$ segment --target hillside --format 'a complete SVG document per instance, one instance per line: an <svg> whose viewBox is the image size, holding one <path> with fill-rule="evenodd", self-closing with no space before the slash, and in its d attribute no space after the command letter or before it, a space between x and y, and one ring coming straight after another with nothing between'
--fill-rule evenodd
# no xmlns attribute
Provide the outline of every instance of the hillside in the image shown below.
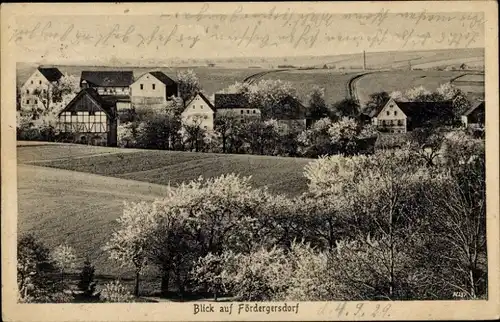
<svg viewBox="0 0 500 322"><path fill-rule="evenodd" d="M212 177L228 173L235 173L245 176L253 176L251 181L256 187L267 186L273 193L300 194L306 187L306 181L303 175L303 167L313 160L302 158L291 158L248 155L238 155L150 150L95 147L67 144L52 144L54 145L22 146L17 147L18 162L41 166L82 172L165 185L169 184L176 185L182 182L198 178L199 176Z"/></svg>
<svg viewBox="0 0 500 322"><path fill-rule="evenodd" d="M109 238L115 224L114 220L121 215L124 201L134 201L153 200L165 194L168 183L175 185L201 176L209 177L231 172L252 176L252 184L257 187L267 185L274 193L298 194L306 189L306 181L303 175L303 168L311 159L278 158L262 156L238 155L227 155L111 148L67 144L18 142L17 154L18 162L18 232L33 232L51 248L63 243L72 244L82 260L88 255L96 266L96 271L100 279L116 276L130 276L130 269L120 268L110 261L101 248Z"/></svg>

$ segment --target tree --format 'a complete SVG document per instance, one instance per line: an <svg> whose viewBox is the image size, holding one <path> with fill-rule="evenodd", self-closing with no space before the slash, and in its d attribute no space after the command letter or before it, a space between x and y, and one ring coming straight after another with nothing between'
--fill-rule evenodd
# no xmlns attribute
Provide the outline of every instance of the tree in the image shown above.
<svg viewBox="0 0 500 322"><path fill-rule="evenodd" d="M79 80L76 76L65 74L57 81L46 87L39 87L35 89L33 93L40 101L42 103L43 109L37 109L33 111L35 119L41 116L49 114L57 115L76 95L80 89Z"/></svg>
<svg viewBox="0 0 500 322"><path fill-rule="evenodd" d="M177 79L179 92L179 96L182 100L185 109L187 103L201 90L201 85L198 78L196 74L192 69L189 69L184 71L179 71L177 74Z"/></svg>
<svg viewBox="0 0 500 322"><path fill-rule="evenodd" d="M53 290L51 281L49 275L53 268L50 256L50 250L32 234L24 234L19 238L17 246L17 280L20 299L23 302L38 302L45 301Z"/></svg>
<svg viewBox="0 0 500 322"><path fill-rule="evenodd" d="M317 86L314 86L311 92L308 97L309 107L309 112L310 116L314 119L320 119L325 117L329 117L330 112L328 108L324 98L325 94L324 88L321 88Z"/></svg>
<svg viewBox="0 0 500 322"><path fill-rule="evenodd" d="M74 250L71 246L65 245L58 245L53 251L51 255L54 264L56 268L58 268L61 274L61 282L64 283L64 274L70 270L74 269L76 265L77 258Z"/></svg>
<svg viewBox="0 0 500 322"><path fill-rule="evenodd" d="M333 111L337 118L347 117L351 117L354 118L358 116L360 112L360 108L359 103L357 100L353 99L343 99L333 105Z"/></svg>
<svg viewBox="0 0 500 322"><path fill-rule="evenodd" d="M429 166L436 166L436 160L440 155L441 148L445 139L445 135L442 129L435 127L421 127L413 130L410 134L410 146L416 155L420 158Z"/></svg>
<svg viewBox="0 0 500 322"><path fill-rule="evenodd" d="M130 266L134 267L135 273L135 288L134 292L135 296L139 296L140 274L147 264L147 259L148 235L155 224L154 219L155 211L151 204L145 202L133 203L129 203L125 202L122 216L117 219L119 229L113 232L110 239L102 249L109 253L110 259L117 261L122 266Z"/></svg>
<svg viewBox="0 0 500 322"><path fill-rule="evenodd" d="M343 154L348 155L359 154L363 149L361 142L377 137L377 131L371 124L363 125L355 120L350 118L343 117L342 119L337 122L332 123L328 130L331 142L337 151Z"/></svg>
<svg viewBox="0 0 500 322"><path fill-rule="evenodd" d="M177 116L163 112L156 112L145 120L140 128L136 128L137 141L138 145L145 148L162 149L171 150L178 138L179 132L181 125L180 120ZM130 129L131 138L129 140L133 141L134 136L133 133L134 129L133 125Z"/></svg>
<svg viewBox="0 0 500 322"><path fill-rule="evenodd" d="M201 117L194 116L190 119L182 122L182 126L180 130L181 135L184 139L184 142L190 145L190 151L198 152L203 149L204 145L204 139L206 132L205 128L204 130L201 125L203 120Z"/></svg>
<svg viewBox="0 0 500 322"><path fill-rule="evenodd" d="M253 154L268 155L274 155L274 151L279 137L277 121L273 120L269 120L267 121L254 121L246 123L242 126L242 132L246 133L245 140L248 144Z"/></svg>
<svg viewBox="0 0 500 322"><path fill-rule="evenodd" d="M84 265L80 274L79 278L78 287L80 291L82 291L85 296L90 297L94 295L96 288L96 283L94 279L95 269L93 265L91 263L89 258L85 258Z"/></svg>
<svg viewBox="0 0 500 322"><path fill-rule="evenodd" d="M262 80L242 88L246 90L243 94L246 95L251 106L260 109L263 119L276 118L282 115L289 115L298 112L293 110L299 107L292 104L289 104L291 99L294 100L297 96L296 90L291 83L280 80Z"/></svg>
<svg viewBox="0 0 500 322"><path fill-rule="evenodd" d="M224 153L229 152L233 150L230 145L231 142L234 141L234 137L237 133L239 125L238 119L230 115L221 114L223 115L216 115L215 120L215 131L221 134L222 146L222 152Z"/></svg>
<svg viewBox="0 0 500 322"><path fill-rule="evenodd" d="M364 113L369 114L373 111L377 111L385 105L390 98L390 96L388 92L382 91L383 92L378 92L371 94L370 93L369 99L365 106Z"/></svg>

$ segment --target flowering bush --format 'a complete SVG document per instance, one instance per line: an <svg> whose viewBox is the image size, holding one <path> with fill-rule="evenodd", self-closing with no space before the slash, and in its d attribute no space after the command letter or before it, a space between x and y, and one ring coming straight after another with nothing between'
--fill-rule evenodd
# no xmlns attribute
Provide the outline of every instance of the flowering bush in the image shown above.
<svg viewBox="0 0 500 322"><path fill-rule="evenodd" d="M126 287L122 285L120 281L116 280L114 282L106 283L100 291L100 300L104 302L111 302L116 303L131 302L133 301L133 297L130 292L126 288Z"/></svg>

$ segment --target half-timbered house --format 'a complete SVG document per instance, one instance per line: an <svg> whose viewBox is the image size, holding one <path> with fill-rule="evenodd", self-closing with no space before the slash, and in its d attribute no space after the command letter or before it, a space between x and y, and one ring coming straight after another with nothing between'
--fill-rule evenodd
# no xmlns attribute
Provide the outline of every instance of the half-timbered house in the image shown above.
<svg viewBox="0 0 500 322"><path fill-rule="evenodd" d="M84 88L75 97L58 115L58 123L59 129L62 133L69 134L68 137L72 137L73 141L95 145L117 146L117 114L115 101L107 100L100 96L96 90L92 88Z"/></svg>

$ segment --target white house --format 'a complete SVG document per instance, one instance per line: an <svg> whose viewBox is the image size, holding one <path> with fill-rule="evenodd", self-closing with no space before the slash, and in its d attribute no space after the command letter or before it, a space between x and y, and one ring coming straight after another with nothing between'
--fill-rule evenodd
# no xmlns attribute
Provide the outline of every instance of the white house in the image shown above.
<svg viewBox="0 0 500 322"><path fill-rule="evenodd" d="M372 124L380 130L395 133L406 133L407 129L407 116L395 100L391 98L379 111L374 111L372 119Z"/></svg>
<svg viewBox="0 0 500 322"><path fill-rule="evenodd" d="M210 102L208 98L201 93L197 93L191 101L189 101L181 115L182 122L185 124L195 125L199 125L203 129L207 131L213 131L214 127L214 120L215 110L214 105Z"/></svg>
<svg viewBox="0 0 500 322"><path fill-rule="evenodd" d="M174 96L178 96L178 86L176 82L161 71L152 71L154 72L149 72L141 76L134 82L130 86L131 104L135 107L147 107L152 108L165 106L166 102Z"/></svg>
<svg viewBox="0 0 500 322"><path fill-rule="evenodd" d="M36 107L43 107L43 100L47 99L51 99L52 87L63 75L57 68L46 68L38 67L21 87L21 108L26 109Z"/></svg>

